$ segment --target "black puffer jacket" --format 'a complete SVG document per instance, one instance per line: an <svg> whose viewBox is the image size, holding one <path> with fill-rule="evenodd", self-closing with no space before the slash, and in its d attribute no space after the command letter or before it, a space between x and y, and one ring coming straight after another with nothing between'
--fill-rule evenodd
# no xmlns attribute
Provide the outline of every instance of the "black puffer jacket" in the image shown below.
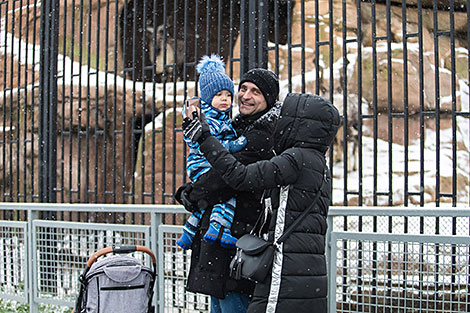
<svg viewBox="0 0 470 313"><path fill-rule="evenodd" d="M282 233L312 202L323 181L326 167L325 153L332 142L340 123L340 117L337 109L326 100L318 96L306 94L289 94L285 101L274 133L275 149L278 155L267 161L262 161L244 166L226 151L214 137L207 138L201 145L201 150L214 168L221 173L225 181L235 189L244 190L268 189L273 203L273 212L269 226L269 239L279 238ZM252 301L247 312L288 312L303 313L327 312L327 276L325 256L325 237L327 229L326 219L331 198L331 178L327 170L326 185L318 203L312 211L297 227L275 254L273 268L265 281L256 285ZM286 208L279 207L279 196L282 186L289 186Z"/></svg>
<svg viewBox="0 0 470 313"><path fill-rule="evenodd" d="M229 277L229 264L236 251L223 248L219 245L212 245L207 243L202 239L208 227L211 210L206 210L192 244L191 264L188 279L187 290L213 296L221 299L225 297L226 292L236 292L248 294L252 294L254 287L252 282L245 280L236 281ZM250 231L257 219L262 209L261 202L262 190L238 192L227 185L216 171L212 169L193 184L193 188L189 196L192 201L198 203L198 207L205 208L211 208L214 204L224 202L235 196L236 200L236 206L234 219L231 229L232 234L238 238ZM247 139L247 144L243 150L234 154L237 160L244 164L253 163L260 160L269 159L273 156L273 140L272 135L276 121L279 115L281 103L277 103L273 109L264 111L252 116L236 116L233 125L238 135L244 135Z"/></svg>

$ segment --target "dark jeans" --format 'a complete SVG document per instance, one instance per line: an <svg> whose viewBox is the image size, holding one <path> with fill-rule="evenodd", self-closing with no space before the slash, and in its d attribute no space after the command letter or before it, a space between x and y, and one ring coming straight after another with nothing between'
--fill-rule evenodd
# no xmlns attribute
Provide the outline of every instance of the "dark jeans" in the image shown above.
<svg viewBox="0 0 470 313"><path fill-rule="evenodd" d="M225 299L218 299L214 297L211 297L211 313L245 313L247 309L249 303L249 299L248 295L232 292L227 292Z"/></svg>

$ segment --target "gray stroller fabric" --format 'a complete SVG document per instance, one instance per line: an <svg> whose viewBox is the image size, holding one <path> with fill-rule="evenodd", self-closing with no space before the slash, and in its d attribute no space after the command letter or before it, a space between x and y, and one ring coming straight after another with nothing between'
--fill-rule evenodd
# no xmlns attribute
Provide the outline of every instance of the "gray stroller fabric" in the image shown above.
<svg viewBox="0 0 470 313"><path fill-rule="evenodd" d="M118 255L109 257L94 263L86 275L85 280L86 288L83 300L82 312L91 313L149 313L149 302L153 288L154 280L152 275L153 271L148 267L144 266L137 260L131 257Z"/></svg>

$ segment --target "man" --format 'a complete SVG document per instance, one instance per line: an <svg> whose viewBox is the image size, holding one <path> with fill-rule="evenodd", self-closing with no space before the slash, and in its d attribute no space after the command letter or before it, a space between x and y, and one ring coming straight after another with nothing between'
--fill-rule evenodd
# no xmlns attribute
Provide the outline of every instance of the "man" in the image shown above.
<svg viewBox="0 0 470 313"><path fill-rule="evenodd" d="M242 76L239 86L238 101L240 114L235 117L232 124L236 131L238 136L246 136L247 143L244 149L234 155L242 164L249 164L257 161L270 159L273 155L273 140L272 133L279 114L281 104L276 102L279 92L279 84L278 79L274 73L264 69L257 68L249 71ZM206 294L211 296L211 313L241 313L245 312L255 284L246 280L235 280L229 277L229 264L235 253L235 249L226 249L217 244L212 245L202 240L204 234L208 227L210 210L206 210L201 222L200 227L193 240L190 271L188 277L187 291ZM197 208L211 208L214 204L223 202L235 195L236 201L235 215L232 225L232 235L238 238L250 231L262 210L261 201L262 194L258 192L237 192L226 185L218 173L212 169L197 183L183 185L177 192L176 199L191 211Z"/></svg>

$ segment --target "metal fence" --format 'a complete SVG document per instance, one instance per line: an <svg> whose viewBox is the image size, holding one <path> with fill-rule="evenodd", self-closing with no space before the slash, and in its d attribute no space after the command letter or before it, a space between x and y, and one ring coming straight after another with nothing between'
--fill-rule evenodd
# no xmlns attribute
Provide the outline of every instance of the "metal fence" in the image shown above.
<svg viewBox="0 0 470 313"><path fill-rule="evenodd" d="M228 73L237 83L241 73L254 66L268 67L279 75L281 82L281 102L289 91L316 93L326 96L343 112L344 124L329 154L334 176L333 198L337 205L469 206L469 137L469 27L470 9L467 1L409 1L229 0L78 0L58 1L16 0L0 2L0 195L3 202L142 203L172 203L175 190L185 179L185 151L180 128L180 110L184 99L198 94L195 64L203 54L214 52L224 55Z"/></svg>
<svg viewBox="0 0 470 313"><path fill-rule="evenodd" d="M209 297L185 292L184 289L189 268L190 253L177 248L176 241L182 233L182 227L164 224L166 215L184 213L180 206L159 205L143 205L138 207L130 205L75 205L71 204L63 205L33 204L10 204L2 203L0 208L23 212L28 222L19 222L0 220L0 255L1 259L0 298L29 304L31 313L38 312L40 304L67 307L73 307L80 288L79 276L83 273L88 258L95 252L105 247L116 245L141 245L151 248L157 256L157 278L154 297L158 312L209 312ZM144 223L128 220L131 224L61 222L39 219L40 212L70 212L118 214L132 211L148 215ZM143 254L134 253L133 256L151 267L150 259Z"/></svg>
<svg viewBox="0 0 470 313"><path fill-rule="evenodd" d="M416 210L403 208L332 208L329 219L329 238L327 242L329 246L329 302L330 312L469 312L470 306L469 225L470 227L468 208Z"/></svg>
<svg viewBox="0 0 470 313"><path fill-rule="evenodd" d="M329 312L468 312L470 308L470 281L469 248L470 210L464 207L456 209L431 209L332 207L330 211L327 247L329 290ZM73 305L79 289L78 277L83 271L88 257L101 248L114 245L140 244L151 248L157 255L158 273L154 297L158 312L209 312L210 302L207 296L185 292L185 287L189 269L190 251L183 251L175 244L182 231L182 226L164 224L163 214L182 213L183 209L178 206L157 206L93 205L1 204L2 209L26 210L27 222L0 221L0 256L3 261L0 266L0 298L29 304L31 312L37 312L39 304L45 304L69 307ZM151 216L147 224L131 225L91 223L59 222L37 219L37 212L62 210L67 211L122 213L131 209ZM150 260L141 254L132 255L150 266ZM436 227L440 223L445 231L436 234Z"/></svg>

